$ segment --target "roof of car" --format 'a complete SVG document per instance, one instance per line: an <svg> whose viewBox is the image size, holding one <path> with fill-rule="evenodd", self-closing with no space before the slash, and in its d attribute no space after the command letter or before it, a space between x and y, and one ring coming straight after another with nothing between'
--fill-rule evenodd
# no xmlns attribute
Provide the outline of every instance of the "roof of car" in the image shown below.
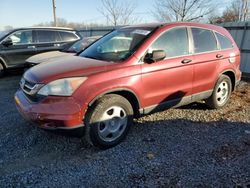
<svg viewBox="0 0 250 188"><path fill-rule="evenodd" d="M164 25L163 23L147 23L149 24L144 24L132 25L121 27L124 28L154 28Z"/></svg>
<svg viewBox="0 0 250 188"><path fill-rule="evenodd" d="M78 31L71 28L61 27L44 27L40 26L42 27L34 26L36 27L27 27L15 28L2 31L0 31L5 33L3 34L5 35L1 36L0 40L1 40L7 36L8 35L12 33L20 30L24 30L37 29L53 30L58 30L69 31L73 31L77 32Z"/></svg>
<svg viewBox="0 0 250 188"><path fill-rule="evenodd" d="M155 23L143 24L127 26L123 27L124 28L137 28L148 29L146 28L152 29L160 27L176 27L180 26L195 27L200 27L206 29L208 29L223 33L223 34L228 35L228 34L224 28L220 26L209 24L193 22L170 22L168 23Z"/></svg>
<svg viewBox="0 0 250 188"><path fill-rule="evenodd" d="M35 27L27 27L15 28L11 30L18 30L33 29L47 29L62 30L69 30L73 31L75 30L71 28L61 27L46 27L40 26L42 27L38 26L33 26Z"/></svg>
<svg viewBox="0 0 250 188"><path fill-rule="evenodd" d="M201 23L191 22L170 22L168 23L155 23L143 24L133 25L122 27L125 28L153 28L165 26L191 26L198 27L211 28L209 29L216 28L220 28L222 27L210 24Z"/></svg>

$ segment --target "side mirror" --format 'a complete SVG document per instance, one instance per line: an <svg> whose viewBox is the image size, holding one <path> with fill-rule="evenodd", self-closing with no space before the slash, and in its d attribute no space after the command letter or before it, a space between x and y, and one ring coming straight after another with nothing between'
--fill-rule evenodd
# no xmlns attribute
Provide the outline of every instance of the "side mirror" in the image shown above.
<svg viewBox="0 0 250 188"><path fill-rule="evenodd" d="M144 59L145 62L148 63L152 63L162 60L166 57L166 52L163 50L155 50L151 53L146 54L145 58Z"/></svg>
<svg viewBox="0 0 250 188"><path fill-rule="evenodd" d="M11 39L9 38L5 40L2 42L2 46L3 45L7 47L13 45L13 43Z"/></svg>

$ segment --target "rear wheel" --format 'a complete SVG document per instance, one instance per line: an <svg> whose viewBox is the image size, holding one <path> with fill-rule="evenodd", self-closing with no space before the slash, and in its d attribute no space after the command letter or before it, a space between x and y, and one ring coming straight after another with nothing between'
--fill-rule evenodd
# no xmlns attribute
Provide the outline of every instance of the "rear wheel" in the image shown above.
<svg viewBox="0 0 250 188"><path fill-rule="evenodd" d="M222 75L217 82L214 89L212 96L206 100L206 104L210 107L216 109L220 108L226 105L228 102L231 95L232 89L232 85L231 80L228 76L224 75Z"/></svg>
<svg viewBox="0 0 250 188"><path fill-rule="evenodd" d="M124 139L128 132L130 127L133 122L133 109L131 105L128 100L123 97L119 95L113 94L109 94L99 99L87 114L85 119L86 131L86 135L87 140L90 144L103 149L109 148L114 146L120 143Z"/></svg>

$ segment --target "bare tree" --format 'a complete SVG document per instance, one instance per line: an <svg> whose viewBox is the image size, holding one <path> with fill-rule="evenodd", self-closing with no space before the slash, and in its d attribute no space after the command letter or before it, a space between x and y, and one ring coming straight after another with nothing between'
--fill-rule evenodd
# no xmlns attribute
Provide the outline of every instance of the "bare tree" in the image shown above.
<svg viewBox="0 0 250 188"><path fill-rule="evenodd" d="M66 19L62 18L57 18L57 26L60 27L67 27L77 29L82 29L94 27L103 27L103 25L94 23L90 23L78 22L68 22ZM48 22L40 23L33 26L46 26L46 27L50 26L54 26L54 22L52 21L50 22Z"/></svg>
<svg viewBox="0 0 250 188"><path fill-rule="evenodd" d="M4 30L9 30L13 29L13 27L9 25L5 26L4 25Z"/></svg>
<svg viewBox="0 0 250 188"><path fill-rule="evenodd" d="M158 21L195 21L199 20L204 17L207 16L212 13L215 7L215 4L210 1L212 0L155 0L155 8L154 13L153 13Z"/></svg>
<svg viewBox="0 0 250 188"><path fill-rule="evenodd" d="M238 21L247 21L249 19L250 9L250 0L233 0L232 4L231 5L228 9L229 9L233 12L238 15Z"/></svg>
<svg viewBox="0 0 250 188"><path fill-rule="evenodd" d="M135 18L133 16L134 11L136 7L136 6L132 1L124 0L102 0L102 8L99 9L100 13L106 18L107 22L107 24L115 26L120 25L126 25L135 22Z"/></svg>
<svg viewBox="0 0 250 188"><path fill-rule="evenodd" d="M220 24L226 22L234 22L239 21L239 17L238 13L233 10L229 8L228 8L223 12L222 16L213 16L209 17L209 23L214 24Z"/></svg>
<svg viewBox="0 0 250 188"><path fill-rule="evenodd" d="M233 22L244 21L248 21L250 18L250 0L233 0L231 3L231 5L227 7L224 11L221 16L213 16L209 18L209 22L214 24L226 22Z"/></svg>

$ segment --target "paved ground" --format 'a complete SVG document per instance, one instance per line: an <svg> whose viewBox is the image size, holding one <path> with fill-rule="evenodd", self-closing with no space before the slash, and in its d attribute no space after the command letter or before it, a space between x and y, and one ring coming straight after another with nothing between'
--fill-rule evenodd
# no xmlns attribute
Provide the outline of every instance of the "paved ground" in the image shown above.
<svg viewBox="0 0 250 188"><path fill-rule="evenodd" d="M197 103L177 109L173 109L143 117L135 122L126 140L119 145L109 150L101 151L86 145L82 139L59 135L44 131L28 124L18 113L14 104L13 96L18 87L20 75L10 75L4 78L0 78L0 109L1 113L0 120L0 187L104 187L138 187L215 187L250 186L250 84L245 82L241 83L237 91L233 95L228 106L220 110L208 110L203 103Z"/></svg>

